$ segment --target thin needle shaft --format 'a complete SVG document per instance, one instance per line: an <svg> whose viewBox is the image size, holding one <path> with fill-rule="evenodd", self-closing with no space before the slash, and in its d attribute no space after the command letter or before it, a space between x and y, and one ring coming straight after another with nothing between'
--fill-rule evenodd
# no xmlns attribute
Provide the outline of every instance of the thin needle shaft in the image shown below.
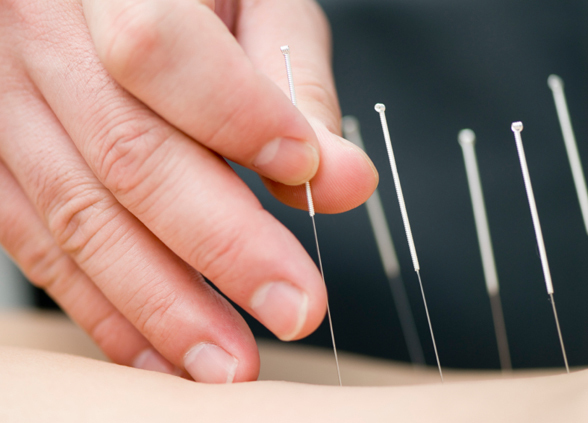
<svg viewBox="0 0 588 423"><path fill-rule="evenodd" d="M430 319L422 282L420 274L420 267L409 221L405 203L392 147L387 123L385 113L385 105L379 103L375 105L375 110L379 113L388 154L394 181L399 204L404 225L406 235L408 242L415 271L418 277L428 322L437 363L441 379L443 382L443 375L432 326Z"/></svg>
<svg viewBox="0 0 588 423"><path fill-rule="evenodd" d="M562 133L569 161L576 190L578 199L583 217L585 228L588 234L588 191L584 174L578 151L577 145L571 122L564 91L564 84L560 77L556 75L550 75L548 79L548 85L552 91Z"/></svg>
<svg viewBox="0 0 588 423"><path fill-rule="evenodd" d="M432 326L428 309L427 302L425 295L421 277L419 269L416 271L418 278L419 284L421 292L426 313L426 315L429 327L435 355L440 375L442 383L443 381L443 375L436 344Z"/></svg>
<svg viewBox="0 0 588 423"><path fill-rule="evenodd" d="M327 314L330 331L334 354L337 370L339 385L342 386L342 382L339 363L336 345L331 314L330 309L329 303L327 300ZM320 251L316 226L314 215L311 216L315 238L317 253L322 279L325 284L323 266Z"/></svg>
<svg viewBox="0 0 588 423"><path fill-rule="evenodd" d="M569 373L569 368L566 351L565 350L563 339L560 326L555 304L553 296L553 294L550 294L550 298L554 315L560 344L561 347L564 360L567 373Z"/></svg>
<svg viewBox="0 0 588 423"><path fill-rule="evenodd" d="M315 219L315 212L310 182L306 182L305 185L309 213L312 221L318 258L320 271L323 282L326 286L318 238ZM294 106L297 106L297 104L291 65L289 48L287 45L280 47L285 59L286 68L291 100ZM338 377L339 385L342 386L342 382L338 357L330 309L329 303L327 299L327 313L333 349Z"/></svg>
<svg viewBox="0 0 588 423"><path fill-rule="evenodd" d="M548 294L551 300L555 320L558 331L561 348L567 373L569 373L569 368L566 354L554 300L553 296L554 292L550 271L547 258L545 246L536 205L525 154L522 142L521 132L523 128L522 122L514 122L511 127L514 134L522 172L527 195L531 213L541 260L544 277Z"/></svg>
<svg viewBox="0 0 588 423"><path fill-rule="evenodd" d="M366 207L380 257L391 290L392 296L398 315L410 358L413 364L422 365L426 364L420 340L409 301L401 274L400 267L379 193L377 188L366 203ZM365 147L360 132L359 123L355 117L344 116L342 128L344 137L365 151Z"/></svg>
<svg viewBox="0 0 588 423"><path fill-rule="evenodd" d="M462 148L473 209L479 245L487 290L490 300L501 368L506 372L512 369L511 361L499 290L498 279L484 200L475 150L475 133L468 129L463 129L458 136L458 141Z"/></svg>

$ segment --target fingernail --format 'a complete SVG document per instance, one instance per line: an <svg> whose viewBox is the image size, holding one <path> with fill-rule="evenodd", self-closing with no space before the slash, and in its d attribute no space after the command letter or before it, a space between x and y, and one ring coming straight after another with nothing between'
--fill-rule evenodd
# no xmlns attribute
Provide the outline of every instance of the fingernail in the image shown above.
<svg viewBox="0 0 588 423"><path fill-rule="evenodd" d="M257 318L269 329L282 340L287 341L294 339L303 327L307 317L308 307L308 295L291 284L283 282L273 282L262 286L255 292L250 301L250 307L255 313Z"/></svg>
<svg viewBox="0 0 588 423"><path fill-rule="evenodd" d="M151 348L147 348L136 357L133 363L133 367L145 370L153 371L175 375L179 375L181 373L180 369L176 367L168 361L158 352Z"/></svg>
<svg viewBox="0 0 588 423"><path fill-rule="evenodd" d="M319 163L319 154L316 148L308 142L286 138L280 138L269 142L262 148L253 162L253 166L259 169L266 176L276 181L289 185L299 185L304 183L311 179L317 171Z"/></svg>
<svg viewBox="0 0 588 423"><path fill-rule="evenodd" d="M211 383L232 383L236 373L238 365L238 360L220 347L211 343L200 343L191 349L184 357L184 366L186 370L196 382Z"/></svg>

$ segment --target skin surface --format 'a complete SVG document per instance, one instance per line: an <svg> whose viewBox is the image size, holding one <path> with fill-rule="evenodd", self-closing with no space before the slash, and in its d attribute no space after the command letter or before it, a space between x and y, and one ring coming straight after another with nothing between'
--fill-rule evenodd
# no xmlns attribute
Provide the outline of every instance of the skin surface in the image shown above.
<svg viewBox="0 0 588 423"><path fill-rule="evenodd" d="M446 383L441 384L436 368L415 369L407 365L341 353L340 358L346 387L324 386L337 383L331 351L274 342L261 343L262 375L266 381L226 385L206 385L159 373L125 367L97 360L101 355L88 336L60 314L0 312L0 420L10 422L79 422L108 421L135 422L185 421L228 422L268 422L381 421L440 422L584 422L588 417L587 397L588 371L574 371L568 376L561 369L516 371L508 375L492 372L445 370ZM275 382L270 380L293 380L307 383Z"/></svg>
<svg viewBox="0 0 588 423"><path fill-rule="evenodd" d="M339 137L339 110L330 69L330 43L328 26L318 6L310 0L256 1L117 0L51 1L8 0L0 3L0 199L0 242L34 284L46 290L114 362L176 374L186 371L199 382L254 381L260 368L257 347L248 327L230 304L204 281L203 275L283 340L299 339L311 333L324 319L326 292L315 264L291 233L263 209L256 198L226 163L225 157L259 173L272 193L286 204L306 209L303 183L311 179L317 212L338 213L362 204L377 186L378 174L365 154ZM290 44L300 110L289 102L280 45Z"/></svg>
<svg viewBox="0 0 588 423"><path fill-rule="evenodd" d="M532 421L537 423L558 421L583 422L588 418L588 372L584 371L565 375L507 380L476 381L397 387L339 387L310 385L281 382L253 382L229 385L206 385L171 376L68 355L7 347L0 349L0 365L4 371L0 385L0 419L11 422L30 421L92 422L105 421L126 421L156 422L163 421L250 422L321 422L328 421L351 422L363 421L378 422L400 421L423 422L513 422Z"/></svg>

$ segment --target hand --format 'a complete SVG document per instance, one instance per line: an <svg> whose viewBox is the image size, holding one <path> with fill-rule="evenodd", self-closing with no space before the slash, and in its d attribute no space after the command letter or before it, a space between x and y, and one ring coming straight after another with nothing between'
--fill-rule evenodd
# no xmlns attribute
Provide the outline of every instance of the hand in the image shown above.
<svg viewBox="0 0 588 423"><path fill-rule="evenodd" d="M302 183L312 178L316 210L328 213L344 211L365 202L377 184L377 173L366 155L338 137L339 111L329 65L329 36L326 22L318 7L309 0L254 1L142 0L25 1L13 0L0 3L0 223L0 241L35 285L42 287L83 327L114 362L171 373L187 372L197 381L211 382L255 380L260 366L254 339L240 315L201 278L205 275L225 294L284 340L298 339L311 333L324 318L326 295L318 270L296 239L268 213L226 163L223 156L259 173L274 196L295 207L307 208ZM280 45L291 45L300 111L289 103Z"/></svg>

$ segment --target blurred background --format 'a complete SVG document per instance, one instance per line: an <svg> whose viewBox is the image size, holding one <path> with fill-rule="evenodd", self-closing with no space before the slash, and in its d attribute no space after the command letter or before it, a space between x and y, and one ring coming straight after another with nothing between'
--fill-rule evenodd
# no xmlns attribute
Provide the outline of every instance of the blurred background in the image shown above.
<svg viewBox="0 0 588 423"><path fill-rule="evenodd" d="M522 134L554 283L556 302L570 366L588 365L588 236L584 227L547 77L554 72L563 78L581 159L588 166L588 3L580 1L530 0L321 0L333 28L335 75L343 114L358 117L367 152L380 172L380 193L396 247L404 281L428 364L435 365L434 355L417 280L408 249L375 103L385 103L391 135L420 263L423 281L442 366L461 368L499 368L499 362L489 301L485 285L463 160L456 136L462 128L471 128L477 135L476 147L498 271L504 313L513 366L519 368L564 366L543 276L510 122L521 120L526 125ZM317 216L317 225L338 348L344 350L397 360L409 360L400 325L364 206L343 214ZM283 206L267 193L256 175L239 167L238 171L259 197L265 207L293 231L312 257L316 257L312 227L308 213ZM22 281L22 277L5 257L0 257L0 306L48 306L49 300ZM331 347L326 323L315 334L300 342ZM257 336L272 337L261 325L246 317Z"/></svg>

